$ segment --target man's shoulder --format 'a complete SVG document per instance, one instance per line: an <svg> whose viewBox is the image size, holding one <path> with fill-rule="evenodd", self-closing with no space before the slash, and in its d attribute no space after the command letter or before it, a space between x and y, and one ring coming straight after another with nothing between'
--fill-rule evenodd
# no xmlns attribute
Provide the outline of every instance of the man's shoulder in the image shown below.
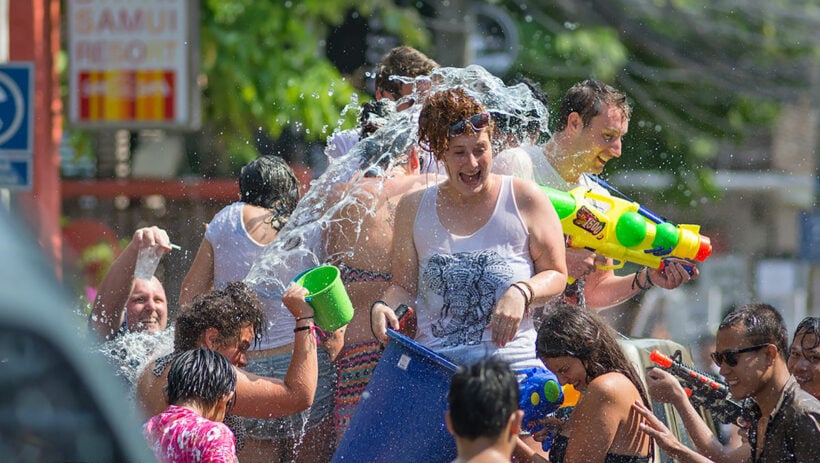
<svg viewBox="0 0 820 463"><path fill-rule="evenodd" d="M815 421L820 420L820 400L802 389L799 386L795 388L791 408L800 414L812 416L814 417Z"/></svg>

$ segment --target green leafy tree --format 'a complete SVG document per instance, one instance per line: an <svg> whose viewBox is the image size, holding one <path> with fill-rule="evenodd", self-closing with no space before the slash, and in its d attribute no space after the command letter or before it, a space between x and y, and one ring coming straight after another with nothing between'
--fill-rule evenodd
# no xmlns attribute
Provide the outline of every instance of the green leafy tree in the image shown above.
<svg viewBox="0 0 820 463"><path fill-rule="evenodd" d="M750 0L743 2L731 0L560 0L553 2L517 0L504 3L519 19L523 50L508 77L520 74L539 80L555 103L571 84L591 76L609 82L625 91L633 102L634 111L625 154L613 169L661 169L675 174L678 181L667 190L669 198L694 202L696 196L717 194L709 179L719 150L735 149L769 132L781 105L807 94L817 99L820 16L820 6L811 0Z"/></svg>
<svg viewBox="0 0 820 463"><path fill-rule="evenodd" d="M390 2L374 0L293 0L281 1L259 0L204 0L201 5L201 55L202 71L207 80L203 92L203 118L210 132L224 144L233 164L241 164L256 156L254 137L262 131L276 139L287 127L296 130L308 141L323 141L338 127L354 126L357 113L343 110L350 104L365 100L369 97L341 74L325 55L324 48L326 38L331 28L342 23L351 11L366 18L377 18L387 32L400 38L405 44L426 47L428 38L420 26L420 18L416 9L396 7Z"/></svg>

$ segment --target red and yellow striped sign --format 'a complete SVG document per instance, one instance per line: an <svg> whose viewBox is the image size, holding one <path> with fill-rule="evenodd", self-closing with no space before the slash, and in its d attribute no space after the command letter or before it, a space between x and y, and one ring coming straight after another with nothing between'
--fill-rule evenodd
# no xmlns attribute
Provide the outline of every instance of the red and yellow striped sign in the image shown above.
<svg viewBox="0 0 820 463"><path fill-rule="evenodd" d="M128 71L112 70L110 71L85 71L79 73L79 120L111 122L124 121L173 121L175 117L175 96L177 91L174 71L150 70Z"/></svg>

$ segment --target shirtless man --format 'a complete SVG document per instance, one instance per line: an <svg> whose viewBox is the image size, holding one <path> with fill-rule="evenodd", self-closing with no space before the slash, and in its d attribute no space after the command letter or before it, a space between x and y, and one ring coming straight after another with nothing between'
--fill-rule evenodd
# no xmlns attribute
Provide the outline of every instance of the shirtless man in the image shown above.
<svg viewBox="0 0 820 463"><path fill-rule="evenodd" d="M347 194L355 200L338 211L327 234L327 249L330 261L340 268L344 284L355 310L353 319L347 326L345 333L345 345L337 361L338 379L335 403L335 420L337 437L341 438L381 355L381 344L373 337L370 327L370 306L391 283L391 253L395 208L402 195L425 186L425 176L420 176L417 149L414 145L408 153L397 159L392 159L384 172L380 172L377 176L363 178L349 188ZM371 127L374 132L379 127L363 123L362 127Z"/></svg>

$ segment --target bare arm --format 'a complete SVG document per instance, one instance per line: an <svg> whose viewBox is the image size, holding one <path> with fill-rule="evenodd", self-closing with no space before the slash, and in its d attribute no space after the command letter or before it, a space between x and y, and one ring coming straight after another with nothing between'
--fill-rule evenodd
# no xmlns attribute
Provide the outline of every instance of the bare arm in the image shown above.
<svg viewBox="0 0 820 463"><path fill-rule="evenodd" d="M553 207L545 194L539 190L535 183L513 178L516 203L529 233L528 243L530 256L533 262L534 274L531 278L524 280L523 291L514 285L508 288L501 297L495 307L491 323L493 342L502 346L513 339L517 333L525 311L525 292L530 293L527 299L539 306L562 292L566 285L567 272L564 239L559 219Z"/></svg>
<svg viewBox="0 0 820 463"><path fill-rule="evenodd" d="M528 281L535 291L531 302L541 304L545 303L551 298L562 293L566 285L567 272L565 243L562 228L558 216L548 198L538 187L535 183L514 179L514 188L517 204L530 234L529 239L529 248L534 267L535 275Z"/></svg>
<svg viewBox="0 0 820 463"><path fill-rule="evenodd" d="M607 373L594 379L573 412L568 423L571 433L564 461L568 463L577 463L593 461L604 461L608 452L613 449L614 453L628 454L624 450L628 449L637 455L648 450L648 440L637 427L637 421L629 416L634 413L631 409L634 398L639 396L635 387L625 376L619 373ZM621 433L629 442L617 442L616 438L620 428L624 428Z"/></svg>
<svg viewBox="0 0 820 463"><path fill-rule="evenodd" d="M170 250L170 241L166 232L158 227L154 226L139 229L135 231L131 241L126 248L114 261L102 281L92 309L90 320L90 326L92 330L100 339L105 340L111 339L123 323L125 314L124 308L132 289L133 276L140 247L158 246L158 252L166 252Z"/></svg>
<svg viewBox="0 0 820 463"><path fill-rule="evenodd" d="M186 305L193 301L194 297L200 294L205 294L214 288L214 258L213 247L207 239L203 238L195 258L191 266L183 281L179 297L179 305Z"/></svg>
<svg viewBox="0 0 820 463"><path fill-rule="evenodd" d="M262 377L237 369L237 397L233 413L240 416L260 418L268 418L292 415L309 407L313 402L318 380L317 347L313 331L313 310L304 298L307 294L307 289L291 283L283 296L283 302L290 312L298 319L294 335L293 354L284 381L272 378Z"/></svg>
<svg viewBox="0 0 820 463"><path fill-rule="evenodd" d="M724 447L702 419L690 402L683 388L675 377L660 369L654 368L646 373L647 386L650 394L655 400L672 404L678 412L689 435L699 452L705 456L719 463L733 463L744 462L751 454L751 450L747 443L735 448Z"/></svg>
<svg viewBox="0 0 820 463"><path fill-rule="evenodd" d="M136 398L146 419L161 413L168 405L164 387L167 382L167 375L169 368L167 366L163 374L159 377L154 376L152 370L155 365L155 361L151 361L141 372L137 382L136 391Z"/></svg>
<svg viewBox="0 0 820 463"><path fill-rule="evenodd" d="M381 342L386 343L388 339L386 332L388 325L396 331L400 327L392 309L403 303L413 306L417 292L418 278L418 258L413 237L413 226L423 190L402 196L396 208L394 234L399 239L393 239L391 255L392 261L392 285L383 293L382 300L388 305L378 304L374 306L371 315L371 325L375 335Z"/></svg>
<svg viewBox="0 0 820 463"><path fill-rule="evenodd" d="M676 262L670 262L662 270L647 268L639 271L636 284L634 274L623 276L616 276L612 270L596 270L587 277L585 289L585 296L588 307L594 310L601 310L621 303L637 295L642 291L641 286L646 288L656 286L666 289L674 289L686 282L697 278L699 271L695 265L691 264L693 274L689 275L684 266ZM611 260L607 258L607 265L612 264Z"/></svg>
<svg viewBox="0 0 820 463"><path fill-rule="evenodd" d="M643 431L652 437L659 446L670 456L680 463L711 463L713 461L683 445L671 432L652 412L639 402L635 402L633 406L634 410L645 419L640 426Z"/></svg>

